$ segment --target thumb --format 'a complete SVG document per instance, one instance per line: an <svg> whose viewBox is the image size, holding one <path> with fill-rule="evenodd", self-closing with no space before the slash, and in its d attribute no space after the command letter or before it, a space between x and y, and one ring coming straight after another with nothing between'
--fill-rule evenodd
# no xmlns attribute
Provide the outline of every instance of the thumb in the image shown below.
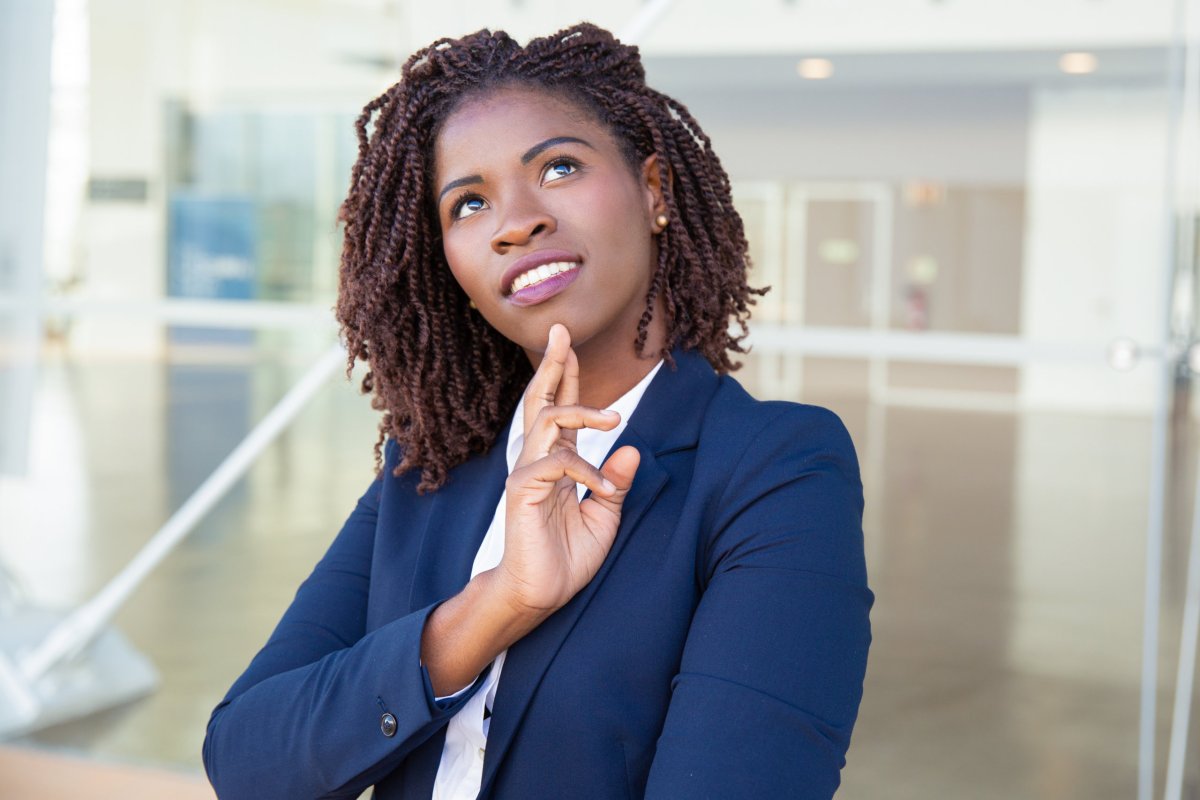
<svg viewBox="0 0 1200 800"><path fill-rule="evenodd" d="M618 515L624 500L630 490L640 462L640 453L635 447L627 445L615 451L601 467L601 473L615 486L615 491L606 497L597 495L594 491L590 498L604 508Z"/></svg>

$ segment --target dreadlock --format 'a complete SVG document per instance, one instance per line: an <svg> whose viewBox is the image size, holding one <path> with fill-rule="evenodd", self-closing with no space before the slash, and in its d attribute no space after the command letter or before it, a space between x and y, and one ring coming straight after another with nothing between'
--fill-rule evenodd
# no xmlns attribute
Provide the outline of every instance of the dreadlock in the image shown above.
<svg viewBox="0 0 1200 800"><path fill-rule="evenodd" d="M442 39L415 53L403 67L401 80L367 105L357 120L358 156L339 218L345 225L336 313L348 351L347 377L360 358L370 365L360 387L382 414L375 450L377 470L382 466L382 444L389 435L400 445L401 458L393 474L421 468L420 492L436 489L446 481L448 470L490 447L533 373L522 350L469 310L469 301L452 276L444 256L432 196L433 147L442 124L464 100L500 87L526 86L557 93L595 115L611 131L631 166L656 152L669 225L658 238L658 260L636 333L636 351L643 352L656 300L662 300L668 338L660 355L670 363L674 346L700 351L719 373L738 368L729 352L742 353L752 295L764 292L747 285L748 257L742 222L733 207L729 180L707 138L685 106L647 86L637 47L622 44L608 32L586 22L521 46L505 33L482 30L460 39Z"/></svg>

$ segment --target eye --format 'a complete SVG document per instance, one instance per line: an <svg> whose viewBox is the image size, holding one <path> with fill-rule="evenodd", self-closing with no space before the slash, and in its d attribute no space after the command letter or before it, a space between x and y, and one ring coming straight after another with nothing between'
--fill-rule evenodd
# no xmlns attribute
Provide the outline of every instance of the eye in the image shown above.
<svg viewBox="0 0 1200 800"><path fill-rule="evenodd" d="M451 218L456 220L465 218L481 210L486 207L485 201L480 197L476 195L466 195L455 202L451 209Z"/></svg>
<svg viewBox="0 0 1200 800"><path fill-rule="evenodd" d="M548 183L575 173L579 169L579 165L571 159L556 159L547 165L543 173L543 181Z"/></svg>

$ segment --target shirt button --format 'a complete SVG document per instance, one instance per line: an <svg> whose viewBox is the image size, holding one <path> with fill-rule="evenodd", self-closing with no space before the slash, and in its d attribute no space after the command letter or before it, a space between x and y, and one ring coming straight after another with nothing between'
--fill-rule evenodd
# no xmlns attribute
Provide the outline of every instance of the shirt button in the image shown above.
<svg viewBox="0 0 1200 800"><path fill-rule="evenodd" d="M485 749L483 748L479 748L477 752L480 759L482 761L485 757Z"/></svg>
<svg viewBox="0 0 1200 800"><path fill-rule="evenodd" d="M397 719L390 713L384 713L381 718L380 723L380 729L384 736L391 737L395 735L397 728Z"/></svg>

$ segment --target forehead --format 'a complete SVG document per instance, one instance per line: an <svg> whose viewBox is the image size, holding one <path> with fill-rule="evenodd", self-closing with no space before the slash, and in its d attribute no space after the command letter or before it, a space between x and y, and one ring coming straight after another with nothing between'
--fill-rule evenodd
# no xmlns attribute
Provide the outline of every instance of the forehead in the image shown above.
<svg viewBox="0 0 1200 800"><path fill-rule="evenodd" d="M512 87L497 90L466 100L447 117L438 134L435 144L435 171L439 180L452 179L451 173L485 167L494 159L515 160L531 146L553 137L572 135L586 140L599 151L615 152L617 147L610 133L590 112L572 101L542 90Z"/></svg>

